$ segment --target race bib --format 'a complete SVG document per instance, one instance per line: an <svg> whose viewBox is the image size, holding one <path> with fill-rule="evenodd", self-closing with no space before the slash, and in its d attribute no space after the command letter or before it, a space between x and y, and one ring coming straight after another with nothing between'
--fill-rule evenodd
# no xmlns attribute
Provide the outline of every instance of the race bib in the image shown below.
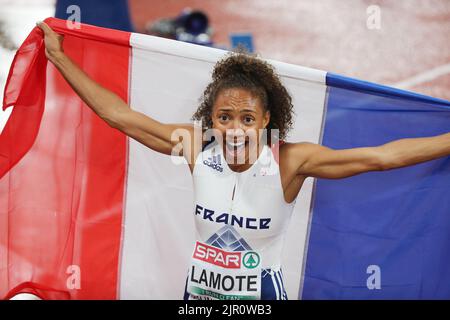
<svg viewBox="0 0 450 320"><path fill-rule="evenodd" d="M192 261L188 276L187 289L192 298L201 299L228 300L259 300L261 295L261 257L256 251L226 251L197 241L191 261Z"/></svg>

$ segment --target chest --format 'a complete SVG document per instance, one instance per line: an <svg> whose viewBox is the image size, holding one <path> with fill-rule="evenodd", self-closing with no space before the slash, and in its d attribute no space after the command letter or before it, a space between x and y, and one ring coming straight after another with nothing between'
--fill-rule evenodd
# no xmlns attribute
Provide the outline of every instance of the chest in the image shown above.
<svg viewBox="0 0 450 320"><path fill-rule="evenodd" d="M284 231L292 211L292 206L284 201L284 196L279 173L277 168L272 168L256 166L244 173L237 173L230 170L222 170L218 167L203 165L194 176L195 218L198 230L210 230L226 225L232 226L242 235L249 238L271 237Z"/></svg>

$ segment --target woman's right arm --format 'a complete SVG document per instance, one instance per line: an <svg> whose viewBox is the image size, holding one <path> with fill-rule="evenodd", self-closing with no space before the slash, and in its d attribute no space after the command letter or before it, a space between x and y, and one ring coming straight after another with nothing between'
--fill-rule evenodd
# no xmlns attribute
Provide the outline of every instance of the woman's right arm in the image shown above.
<svg viewBox="0 0 450 320"><path fill-rule="evenodd" d="M79 96L95 113L112 127L117 129L134 139L152 149L161 153L170 155L173 148L180 142L171 140L173 132L178 129L184 129L191 134L191 139L183 140L182 144L183 150L181 151L190 164L194 161L196 152L182 152L189 148L194 151L194 141L193 137L194 127L190 124L163 124L139 112L133 110L118 96L112 92L106 89L93 80L70 59L64 52L62 48L62 36L56 33L44 22L40 22L38 25L44 33L45 37L46 56L55 66L73 89Z"/></svg>

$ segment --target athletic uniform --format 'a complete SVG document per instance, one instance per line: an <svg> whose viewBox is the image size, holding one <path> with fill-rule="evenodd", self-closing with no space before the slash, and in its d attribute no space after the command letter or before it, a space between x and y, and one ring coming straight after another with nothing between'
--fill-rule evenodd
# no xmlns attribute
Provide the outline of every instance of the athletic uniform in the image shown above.
<svg viewBox="0 0 450 320"><path fill-rule="evenodd" d="M278 164L270 147L265 145L256 162L246 171L239 173L232 171L225 160L222 148L217 142L211 142L197 157L193 173L195 207L194 212L196 232L196 241L190 262L184 299L273 299L282 300L287 299L281 268L281 257L285 233L289 223L295 202L288 204L284 199Z"/></svg>

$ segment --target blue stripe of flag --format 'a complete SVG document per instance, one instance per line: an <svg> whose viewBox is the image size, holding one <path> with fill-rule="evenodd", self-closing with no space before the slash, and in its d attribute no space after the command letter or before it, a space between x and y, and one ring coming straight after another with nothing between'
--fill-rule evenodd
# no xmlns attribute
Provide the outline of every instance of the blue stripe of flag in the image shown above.
<svg viewBox="0 0 450 320"><path fill-rule="evenodd" d="M305 299L450 299L450 156L409 167L382 172L371 172L340 180L317 179L313 204L313 209L301 297ZM322 144L331 148L340 149L380 145L396 139L431 136L450 132L450 102L332 74L327 74L327 102ZM374 273L377 267L381 271Z"/></svg>

